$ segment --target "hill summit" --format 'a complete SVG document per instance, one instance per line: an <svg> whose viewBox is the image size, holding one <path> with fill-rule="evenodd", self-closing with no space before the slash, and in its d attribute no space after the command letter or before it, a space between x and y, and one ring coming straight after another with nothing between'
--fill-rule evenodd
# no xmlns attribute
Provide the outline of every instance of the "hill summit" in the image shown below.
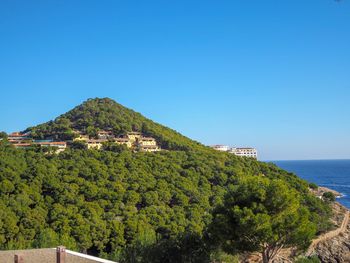
<svg viewBox="0 0 350 263"><path fill-rule="evenodd" d="M125 107L109 98L97 98L93 99L89 99L66 113L61 115L52 121L29 128L25 131L30 131L33 137L37 139L43 139L49 137L53 137L58 140L69 140L74 138L74 131L82 132L92 136L100 130L112 131L115 135L122 135L128 132L140 132L146 136L154 137L163 149L176 150L184 150L205 149L204 146L190 139L171 129L157 123L132 110Z"/></svg>

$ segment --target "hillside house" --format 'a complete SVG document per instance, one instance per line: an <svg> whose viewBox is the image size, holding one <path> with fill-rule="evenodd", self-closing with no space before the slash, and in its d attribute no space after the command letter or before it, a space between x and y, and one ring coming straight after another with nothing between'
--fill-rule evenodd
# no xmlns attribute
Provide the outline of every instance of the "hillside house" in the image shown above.
<svg viewBox="0 0 350 263"><path fill-rule="evenodd" d="M101 149L103 145L104 142L108 142L107 141L106 139L91 139L87 141L87 148L90 149Z"/></svg>
<svg viewBox="0 0 350 263"><path fill-rule="evenodd" d="M41 140L42 139L38 140L33 140L33 143L44 143L53 142L53 139L45 139Z"/></svg>
<svg viewBox="0 0 350 263"><path fill-rule="evenodd" d="M78 134L78 137L74 138L73 141L88 141L89 140L89 136L84 134Z"/></svg>
<svg viewBox="0 0 350 263"><path fill-rule="evenodd" d="M139 132L128 132L126 135L126 137L132 142L130 143L134 143L139 140L142 136L143 135Z"/></svg>
<svg viewBox="0 0 350 263"><path fill-rule="evenodd" d="M30 143L13 143L13 146L18 149L25 149L30 147L33 145Z"/></svg>
<svg viewBox="0 0 350 263"><path fill-rule="evenodd" d="M67 147L67 143L65 142L38 142L40 143L35 143L36 145L40 145L42 147L51 147L58 148L55 151L55 153L59 153L64 151Z"/></svg>
<svg viewBox="0 0 350 263"><path fill-rule="evenodd" d="M12 132L14 133L8 134L8 141L13 143L27 140L31 140L31 139L29 135L29 133L24 133L16 132Z"/></svg>
<svg viewBox="0 0 350 263"><path fill-rule="evenodd" d="M141 137L138 142L138 146L142 148L142 147L147 146L157 146L157 143L155 139L151 137Z"/></svg>
<svg viewBox="0 0 350 263"><path fill-rule="evenodd" d="M142 145L144 146L140 146L140 151L145 152L156 152L162 150L156 145Z"/></svg>
<svg viewBox="0 0 350 263"><path fill-rule="evenodd" d="M127 138L115 138L114 141L117 144L121 145L125 145L129 148L133 147L132 146L132 142Z"/></svg>
<svg viewBox="0 0 350 263"><path fill-rule="evenodd" d="M99 139L110 139L114 138L114 135L112 131L107 131L101 130L100 132L99 130L97 134L98 138Z"/></svg>
<svg viewBox="0 0 350 263"><path fill-rule="evenodd" d="M247 147L243 148L231 148L229 151L229 153L235 154L237 156L245 157L249 157L257 159L258 158L257 154L258 156L257 150L254 148Z"/></svg>

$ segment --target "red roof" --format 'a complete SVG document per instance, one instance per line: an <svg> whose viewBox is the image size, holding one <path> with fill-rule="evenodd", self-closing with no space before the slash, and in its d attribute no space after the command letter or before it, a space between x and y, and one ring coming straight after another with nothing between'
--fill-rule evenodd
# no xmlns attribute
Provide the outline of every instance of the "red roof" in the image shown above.
<svg viewBox="0 0 350 263"><path fill-rule="evenodd" d="M25 135L19 132L14 132L8 135L11 136L22 136Z"/></svg>

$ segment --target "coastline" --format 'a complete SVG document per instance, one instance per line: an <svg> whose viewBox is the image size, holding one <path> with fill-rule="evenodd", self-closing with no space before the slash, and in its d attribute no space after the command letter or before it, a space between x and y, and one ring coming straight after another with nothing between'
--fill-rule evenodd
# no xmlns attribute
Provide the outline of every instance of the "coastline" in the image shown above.
<svg viewBox="0 0 350 263"><path fill-rule="evenodd" d="M344 196L343 194L333 189L326 187L322 186L318 186L317 192L316 190L315 193L317 196L321 196L326 192L330 192L334 194L336 198L340 198Z"/></svg>
<svg viewBox="0 0 350 263"><path fill-rule="evenodd" d="M273 161L277 166L294 174L305 180L310 183L314 183L320 187L319 191L326 192L330 192L334 193L338 202L350 209L350 160L346 159L335 159L331 160L321 160L283 161ZM314 189L317 196L321 196L321 192L317 193L318 189Z"/></svg>

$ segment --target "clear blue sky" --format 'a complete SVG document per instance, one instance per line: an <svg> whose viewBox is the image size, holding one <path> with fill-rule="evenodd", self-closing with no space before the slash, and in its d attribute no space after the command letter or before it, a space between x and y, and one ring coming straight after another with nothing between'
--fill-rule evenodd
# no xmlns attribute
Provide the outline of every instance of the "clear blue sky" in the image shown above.
<svg viewBox="0 0 350 263"><path fill-rule="evenodd" d="M259 149L261 160L290 159L350 158L350 1L314 0L293 0L161 1L77 1L31 1L1 0L0 5L0 129L8 132L22 129L52 119L90 97L110 97L156 121L171 127L194 139L208 145L217 143L239 146L253 146Z"/></svg>

